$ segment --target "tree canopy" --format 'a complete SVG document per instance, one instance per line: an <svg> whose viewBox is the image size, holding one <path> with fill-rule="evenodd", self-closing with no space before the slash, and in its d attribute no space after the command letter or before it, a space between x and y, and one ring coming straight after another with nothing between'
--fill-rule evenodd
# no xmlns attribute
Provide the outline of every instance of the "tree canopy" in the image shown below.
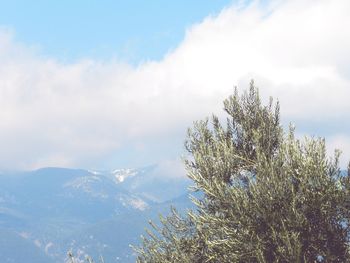
<svg viewBox="0 0 350 263"><path fill-rule="evenodd" d="M280 123L279 104L270 99L268 105L263 105L254 82L251 82L249 90L240 95L236 89L233 95L224 101L224 108L228 118L223 122L216 116L194 123L193 128L189 129L185 145L189 155L185 163L188 177L194 181L193 190L203 193L201 198L191 197L197 208L181 216L174 208L169 216L161 218L161 226L153 225L153 230L148 232L142 239L142 246L135 248L138 262L221 262L350 262L349 240L350 172L342 173L339 167L339 150L331 158L327 156L325 142L323 138L311 138L297 139L294 134L294 127L284 132Z"/></svg>

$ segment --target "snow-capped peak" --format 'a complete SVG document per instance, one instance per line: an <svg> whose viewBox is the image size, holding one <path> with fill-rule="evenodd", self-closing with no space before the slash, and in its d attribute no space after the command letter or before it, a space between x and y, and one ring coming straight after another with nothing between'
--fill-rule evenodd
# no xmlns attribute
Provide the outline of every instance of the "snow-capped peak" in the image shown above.
<svg viewBox="0 0 350 263"><path fill-rule="evenodd" d="M128 168L126 169L116 169L110 172L117 183L119 183L123 182L126 178L135 176L138 173L136 169L132 169Z"/></svg>

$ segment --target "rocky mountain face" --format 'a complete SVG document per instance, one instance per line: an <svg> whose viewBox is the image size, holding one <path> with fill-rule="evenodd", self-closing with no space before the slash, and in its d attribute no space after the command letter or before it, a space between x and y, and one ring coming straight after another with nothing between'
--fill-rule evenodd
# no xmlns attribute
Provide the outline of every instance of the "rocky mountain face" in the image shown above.
<svg viewBox="0 0 350 263"><path fill-rule="evenodd" d="M88 254L96 258L102 255L106 262L133 262L134 258L130 244L138 244L149 219L157 221L159 213L168 214L170 205L176 206L181 210L191 207L191 203L187 197L188 193L187 189L190 184L189 179L182 177L169 177L156 174L157 165L137 169L118 169L111 171L97 171L57 168L45 168L28 172L3 172L0 176L0 254L1 262L31 262L35 263L46 262L64 262L68 251L72 251L79 259L83 259Z"/></svg>

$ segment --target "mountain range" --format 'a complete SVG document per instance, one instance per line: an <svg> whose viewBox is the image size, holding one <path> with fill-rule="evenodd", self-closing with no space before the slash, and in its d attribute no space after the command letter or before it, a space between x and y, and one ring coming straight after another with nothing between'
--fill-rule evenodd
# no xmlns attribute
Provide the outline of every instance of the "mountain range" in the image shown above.
<svg viewBox="0 0 350 263"><path fill-rule="evenodd" d="M178 177L162 175L157 172L157 165L136 169L117 169L110 171L96 171L80 169L52 168L44 168L33 171L11 172L1 172L0 177L0 254L1 262L54 263L67 262L67 252L71 251L76 257L77 262L83 262L84 258L89 255L96 259L103 255L105 262L132 262L136 259L129 244L138 245L140 242L140 235L145 233L149 220L157 221L160 214L168 214L171 206L176 207L180 212L193 207L188 197L188 188L191 182L185 177Z"/></svg>

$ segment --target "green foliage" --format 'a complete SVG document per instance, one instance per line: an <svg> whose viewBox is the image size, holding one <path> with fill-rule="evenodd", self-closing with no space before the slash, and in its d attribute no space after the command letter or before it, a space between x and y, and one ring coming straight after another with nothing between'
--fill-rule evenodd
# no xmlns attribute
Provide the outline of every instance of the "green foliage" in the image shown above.
<svg viewBox="0 0 350 263"><path fill-rule="evenodd" d="M220 122L218 117L213 116L210 124L208 119L195 123L193 128L189 130L186 148L190 154L189 158L185 161L189 178L194 182L194 190L203 193L203 198L192 200L196 205L196 211L189 211L185 217L181 216L173 209L171 215L161 219L162 227L152 225L154 231L148 231L147 237L142 237L143 245L135 249L138 255L137 262L283 262L349 262L350 174L341 174L338 164L339 154L337 150L333 158L327 158L324 138L306 138L302 141L295 138L293 127L285 135L279 122L279 104L274 105L272 99L267 106L262 105L257 88L252 81L249 91L240 96L236 92L224 102L224 109L228 115L225 128Z"/></svg>

